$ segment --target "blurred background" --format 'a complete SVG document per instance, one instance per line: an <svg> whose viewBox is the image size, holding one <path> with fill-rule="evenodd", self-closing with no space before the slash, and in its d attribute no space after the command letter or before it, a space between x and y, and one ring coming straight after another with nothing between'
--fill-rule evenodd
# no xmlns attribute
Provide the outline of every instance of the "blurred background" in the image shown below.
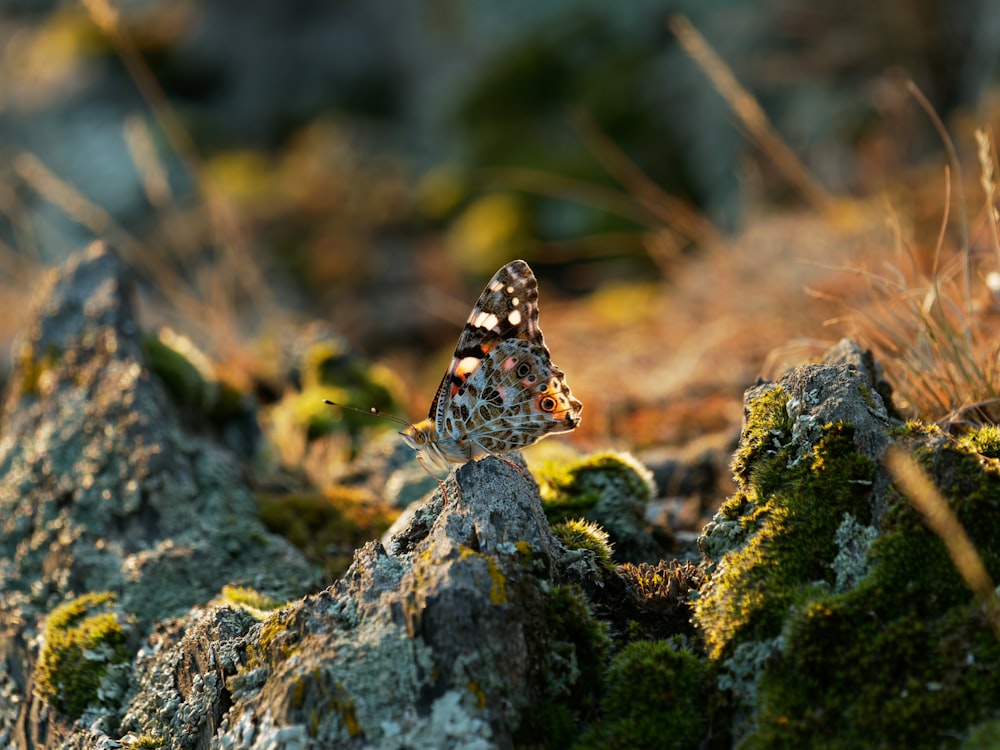
<svg viewBox="0 0 1000 750"><path fill-rule="evenodd" d="M0 10L0 338L7 372L11 339L23 324L34 278L95 238L105 239L136 269L142 313L150 331L166 326L213 361L218 375L273 402L310 379L284 364L324 341L330 386L347 377L346 359L372 364L378 386L361 394L409 419L423 418L469 309L489 276L510 258L525 258L540 278L542 326L554 358L585 405L583 426L568 442L651 451L733 438L742 413L741 394L761 374L772 378L850 332L888 357L898 345L865 327L887 262L900 273L899 300L954 257L981 257L996 266L977 127L993 133L1000 116L1000 5L990 0L760 0L425 2L298 0L3 1ZM954 143L953 157L935 115Z"/></svg>

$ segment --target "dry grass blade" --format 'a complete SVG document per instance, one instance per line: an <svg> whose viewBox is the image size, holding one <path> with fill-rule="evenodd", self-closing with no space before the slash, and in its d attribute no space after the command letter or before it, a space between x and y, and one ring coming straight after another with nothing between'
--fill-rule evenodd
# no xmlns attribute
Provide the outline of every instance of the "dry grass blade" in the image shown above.
<svg viewBox="0 0 1000 750"><path fill-rule="evenodd" d="M928 527L943 541L952 560L963 579L982 608L996 637L1000 640L1000 599L981 558L960 522L944 498L927 475L911 456L898 446L890 446L883 460L898 487L922 515Z"/></svg>
<svg viewBox="0 0 1000 750"><path fill-rule="evenodd" d="M663 225L674 229L689 240L703 244L718 244L722 239L715 227L687 202L667 193L636 164L581 111L573 115L573 123L582 134L588 147L607 172L627 190L643 208L658 219Z"/></svg>
<svg viewBox="0 0 1000 750"><path fill-rule="evenodd" d="M985 194L987 216L995 253L1000 267L1000 188L997 183L998 167L994 141L990 133L983 129L977 129L975 133L978 160L980 165L980 181Z"/></svg>
<svg viewBox="0 0 1000 750"><path fill-rule="evenodd" d="M830 195L815 178L782 139L759 104L738 81L732 71L716 53L688 19L680 14L670 18L669 26L684 50L709 78L719 93L725 100L748 134L788 180L814 208L823 213L829 213L833 202Z"/></svg>
<svg viewBox="0 0 1000 750"><path fill-rule="evenodd" d="M907 81L907 89L924 110L938 133L946 150L951 167L954 171L957 178L957 187L959 199L959 225L962 236L961 246L965 250L966 262L965 266L966 276L966 302L971 305L972 298L971 289L971 281L972 277L968 222L965 210L966 205L961 167L955 147L940 118L930 103L913 81ZM946 209L951 207L946 204Z"/></svg>
<svg viewBox="0 0 1000 750"><path fill-rule="evenodd" d="M256 261L251 255L236 213L228 200L206 178L201 157L197 148L135 42L122 23L118 11L106 0L83 0L83 4L94 22L110 41L175 153L182 161L201 193L209 218L214 241L226 257L227 273L220 275L227 279L228 293L238 295L241 290L257 307L273 308L270 290Z"/></svg>

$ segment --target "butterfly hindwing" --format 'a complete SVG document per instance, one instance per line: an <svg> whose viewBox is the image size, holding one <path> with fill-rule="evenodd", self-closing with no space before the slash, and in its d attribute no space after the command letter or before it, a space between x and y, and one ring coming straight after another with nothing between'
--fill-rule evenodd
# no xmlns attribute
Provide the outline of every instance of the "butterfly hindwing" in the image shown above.
<svg viewBox="0 0 1000 750"><path fill-rule="evenodd" d="M582 405L572 394L565 382L565 376L550 360L548 351L544 345L517 339L501 341L486 357L482 366L472 373L443 410L441 416L443 435L462 435L470 445L472 458L488 453L499 454L533 444L546 435L573 430L579 422Z"/></svg>

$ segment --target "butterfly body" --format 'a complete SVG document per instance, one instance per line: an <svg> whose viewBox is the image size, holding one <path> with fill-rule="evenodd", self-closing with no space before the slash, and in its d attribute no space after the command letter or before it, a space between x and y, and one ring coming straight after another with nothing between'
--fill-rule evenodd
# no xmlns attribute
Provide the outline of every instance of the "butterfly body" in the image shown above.
<svg viewBox="0 0 1000 750"><path fill-rule="evenodd" d="M515 260L501 268L489 282L470 314L448 369L436 393L428 418L400 432L405 441L418 452L418 460L426 467L447 471L450 464L457 464L526 447L551 434L570 431L579 424L582 403L574 397L566 383L564 374L552 363L538 324L538 292L536 279L525 261Z"/></svg>

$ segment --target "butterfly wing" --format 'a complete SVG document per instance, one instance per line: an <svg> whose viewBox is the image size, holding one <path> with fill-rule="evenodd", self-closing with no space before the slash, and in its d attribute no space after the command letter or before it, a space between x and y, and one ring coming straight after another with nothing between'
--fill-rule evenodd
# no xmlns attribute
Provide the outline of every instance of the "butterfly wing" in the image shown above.
<svg viewBox="0 0 1000 750"><path fill-rule="evenodd" d="M538 322L538 290L536 278L527 263L522 260L514 260L499 269L488 283L475 304L460 336L451 362L437 391L428 416L441 434L443 426L443 416L450 401L500 342L513 339L534 343L545 348Z"/></svg>

